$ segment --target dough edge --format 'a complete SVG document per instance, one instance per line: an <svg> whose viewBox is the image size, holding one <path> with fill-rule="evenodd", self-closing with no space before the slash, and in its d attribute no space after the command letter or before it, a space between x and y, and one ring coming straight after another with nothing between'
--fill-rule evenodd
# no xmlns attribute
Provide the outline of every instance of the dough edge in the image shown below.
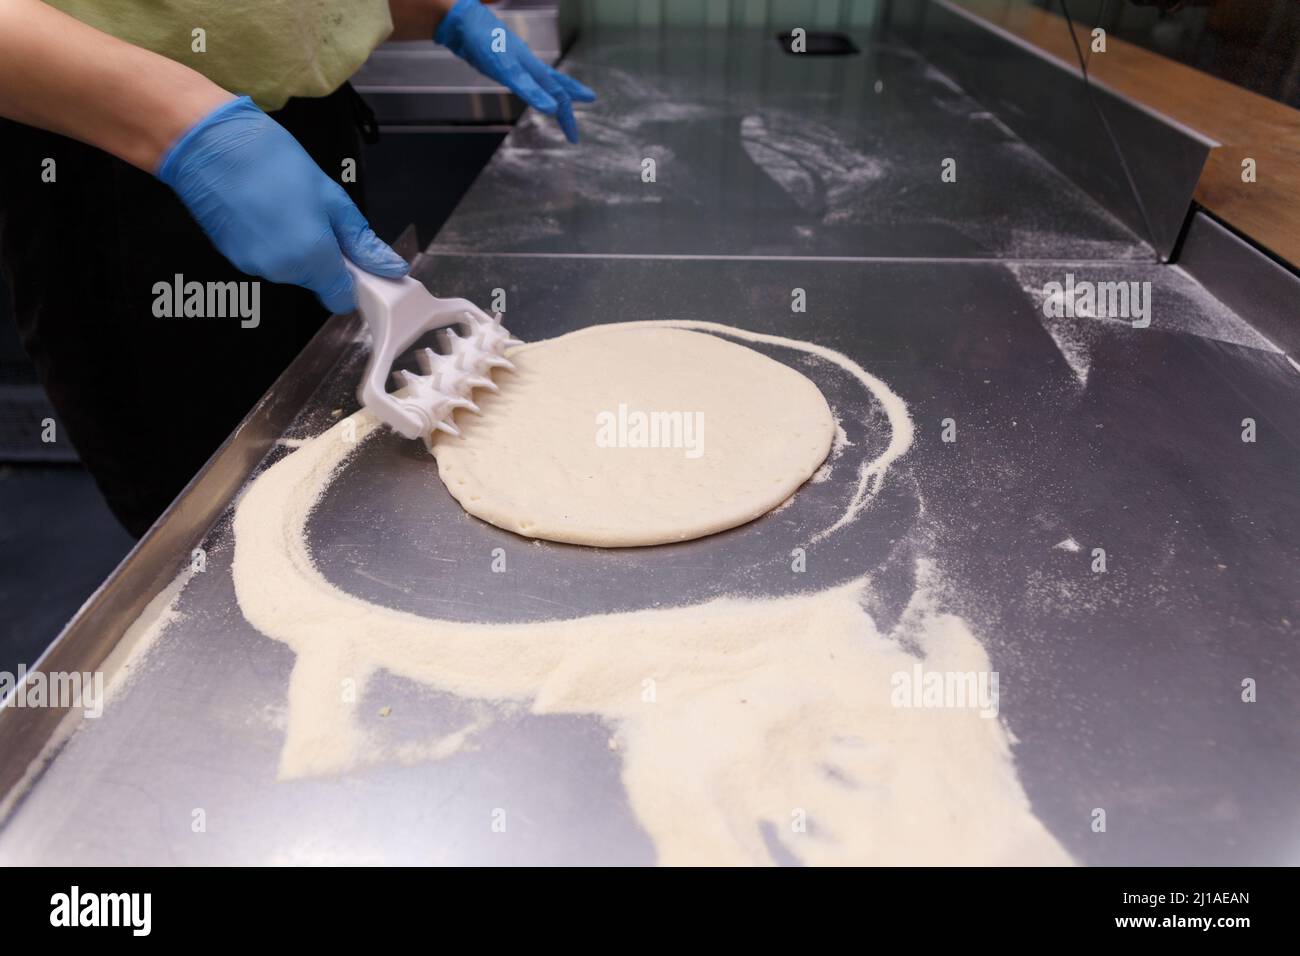
<svg viewBox="0 0 1300 956"><path fill-rule="evenodd" d="M825 462L834 443L836 428L834 416L819 387L799 370L766 354L727 337L725 331L713 332L690 329L673 329L687 334L708 336L747 350L759 359L779 369L778 374L787 376L795 387L804 389L820 402L823 445L811 465L780 485L780 498L766 499L760 508L751 501L739 502L732 507L713 511L709 519L673 535L648 536L644 531L603 530L562 526L556 527L546 522L525 525L488 498L470 501L471 488L449 480L445 464L437 452L446 436L439 435L433 452L438 464L440 482L467 514L501 529L531 540L543 540L572 545L606 548L651 547L699 539L747 524L779 508L799 490ZM536 348L582 337L646 329L640 322L605 323L584 327L555 337L528 342L511 350L506 357L514 357ZM508 388L509 373L502 375L501 388Z"/></svg>

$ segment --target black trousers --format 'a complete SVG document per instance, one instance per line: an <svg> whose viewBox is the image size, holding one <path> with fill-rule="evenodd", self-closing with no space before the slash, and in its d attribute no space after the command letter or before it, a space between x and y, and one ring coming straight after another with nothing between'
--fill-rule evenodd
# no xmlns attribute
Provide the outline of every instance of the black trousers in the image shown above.
<svg viewBox="0 0 1300 956"><path fill-rule="evenodd" d="M256 328L242 328L240 318L155 318L153 286L181 274L187 282L250 280L216 250L172 191L155 178L105 153L62 136L0 120L0 264L11 291L18 329L63 427L57 440L70 440L98 484L114 514L133 535L141 535L183 488L319 327L328 314L308 290L261 281L260 322ZM327 98L293 100L274 114L327 174L338 180L345 157L361 162L361 133L373 120L353 90L347 85ZM41 181L46 159L54 159L55 182ZM357 203L362 201L358 184L342 183Z"/></svg>

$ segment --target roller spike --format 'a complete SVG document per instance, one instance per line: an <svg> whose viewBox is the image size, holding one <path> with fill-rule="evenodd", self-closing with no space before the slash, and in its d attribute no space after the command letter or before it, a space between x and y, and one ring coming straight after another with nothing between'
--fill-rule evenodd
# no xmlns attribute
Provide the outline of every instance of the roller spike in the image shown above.
<svg viewBox="0 0 1300 956"><path fill-rule="evenodd" d="M441 363L442 356L429 347L416 351L416 359L421 369L426 375L433 374Z"/></svg>
<svg viewBox="0 0 1300 956"><path fill-rule="evenodd" d="M475 388L498 394L501 390L492 379L493 368L515 369L515 364L505 357L506 350L525 344L506 330L503 312L482 310L466 299L439 300L415 279L398 280L400 294L394 297L392 284L355 269L349 269L357 286L376 294L363 297L362 315L371 329L376 350L360 393L371 397L366 403L379 419L399 433L421 437L431 450L439 432L459 438L463 433L453 419L458 408L480 415L483 410L473 397ZM416 348L411 369L393 369L396 342L413 342L422 332L437 331L436 348ZM385 380L391 378L399 394L380 395ZM383 294L379 296L377 283L383 283Z"/></svg>

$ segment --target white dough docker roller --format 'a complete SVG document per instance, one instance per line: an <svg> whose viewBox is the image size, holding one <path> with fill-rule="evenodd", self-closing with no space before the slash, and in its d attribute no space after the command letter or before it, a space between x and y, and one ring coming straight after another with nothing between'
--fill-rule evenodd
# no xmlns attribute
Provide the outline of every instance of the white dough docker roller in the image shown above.
<svg viewBox="0 0 1300 956"><path fill-rule="evenodd" d="M451 417L458 407L479 413L470 395L475 387L498 391L490 376L493 368L515 368L505 356L506 348L524 343L512 337L502 324L500 314L488 315L464 298L437 299L420 282L408 276L392 279L376 276L344 260L355 283L359 311L373 335L372 352L357 394L364 407L390 428L408 438L422 438L430 450L435 430L460 435ZM424 334L433 329L445 329L438 337L445 354L426 347L415 353L422 375L406 370L391 371L393 363ZM391 394L385 386L390 374L401 392ZM462 325L464 335L444 327Z"/></svg>

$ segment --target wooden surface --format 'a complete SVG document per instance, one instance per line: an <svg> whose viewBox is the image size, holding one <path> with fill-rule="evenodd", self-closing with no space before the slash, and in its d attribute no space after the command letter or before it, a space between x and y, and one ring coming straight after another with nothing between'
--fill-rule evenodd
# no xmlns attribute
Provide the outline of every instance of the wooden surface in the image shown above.
<svg viewBox="0 0 1300 956"><path fill-rule="evenodd" d="M1215 215L1295 267L1300 267L1300 111L1111 36L1106 37L1106 53L1090 53L1091 29L1076 22L1075 29L1092 80L1194 130L1221 144L1212 150L1196 188L1195 199ZM1005 0L956 0L957 5L999 26L1077 70L1078 60L1064 19L1054 13ZM1248 157L1256 160L1256 182L1242 182L1242 160Z"/></svg>

